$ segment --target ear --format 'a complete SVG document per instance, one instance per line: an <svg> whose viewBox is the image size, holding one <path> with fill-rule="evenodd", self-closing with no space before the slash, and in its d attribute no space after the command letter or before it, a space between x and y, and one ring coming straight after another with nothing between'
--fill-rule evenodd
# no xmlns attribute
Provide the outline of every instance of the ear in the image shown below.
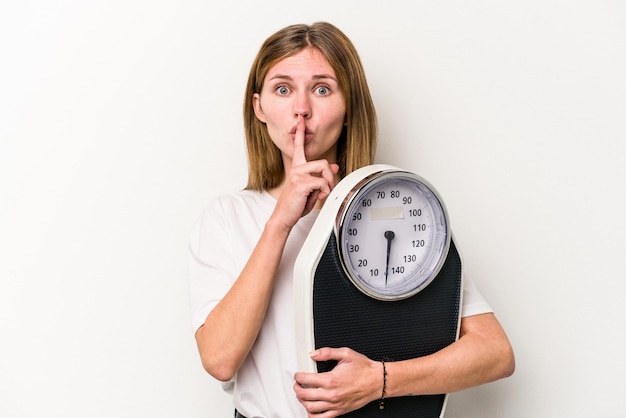
<svg viewBox="0 0 626 418"><path fill-rule="evenodd" d="M255 92L252 98L252 105L254 112L256 116L262 123L266 123L266 119L261 105L261 101L260 94Z"/></svg>

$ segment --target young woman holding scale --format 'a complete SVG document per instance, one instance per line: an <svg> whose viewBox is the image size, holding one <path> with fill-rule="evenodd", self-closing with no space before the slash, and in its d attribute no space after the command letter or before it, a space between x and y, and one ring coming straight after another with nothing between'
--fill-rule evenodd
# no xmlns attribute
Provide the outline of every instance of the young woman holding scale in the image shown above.
<svg viewBox="0 0 626 418"><path fill-rule="evenodd" d="M348 348L322 348L310 354L314 361L336 360L339 365L326 374L298 371L293 313L293 263L325 199L342 177L359 168L373 163L375 144L375 116L363 70L354 46L342 32L328 22L309 25L294 25L280 30L266 40L252 66L245 98L244 113L250 170L248 186L244 190L214 199L202 214L191 234L189 276L193 323L202 364L209 374L223 382L225 389L232 393L238 417L333 417L355 410L380 397L384 383L386 397L453 392L505 377L513 373L514 361L510 344L497 320L470 282L466 281L460 336L457 342L431 356L386 364L386 379L383 383L382 365Z"/></svg>

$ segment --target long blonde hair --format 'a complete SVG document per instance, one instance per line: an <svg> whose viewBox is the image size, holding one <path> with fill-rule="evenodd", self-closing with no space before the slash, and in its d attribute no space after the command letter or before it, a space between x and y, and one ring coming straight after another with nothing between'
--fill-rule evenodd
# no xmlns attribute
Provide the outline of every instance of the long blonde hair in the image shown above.
<svg viewBox="0 0 626 418"><path fill-rule="evenodd" d="M266 74L275 63L285 58L296 54L308 47L313 47L320 51L326 58L335 72L346 100L346 123L337 142L337 159L342 177L359 168L373 163L377 144L377 120L375 110L360 58L353 44L347 36L332 24L325 22L318 22L311 25L300 24L288 26L271 35L262 45L251 67L245 94L243 110L246 141L249 165L248 183L245 189L258 190L266 190L276 187L283 181L284 169L281 153L271 140L266 125L256 118L252 105L253 94L261 92Z"/></svg>

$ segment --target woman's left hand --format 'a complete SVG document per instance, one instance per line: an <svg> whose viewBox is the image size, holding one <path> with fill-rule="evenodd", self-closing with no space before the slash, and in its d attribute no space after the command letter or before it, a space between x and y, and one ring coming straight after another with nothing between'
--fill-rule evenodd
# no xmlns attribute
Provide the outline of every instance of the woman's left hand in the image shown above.
<svg viewBox="0 0 626 418"><path fill-rule="evenodd" d="M311 358L316 361L336 360L338 363L331 371L323 373L313 373L299 372L295 374L295 383L294 388L297 398L307 411L309 417L324 418L332 418L360 408L372 401L379 398L382 392L383 380L383 368L381 363L373 361L349 348L321 348L311 353Z"/></svg>

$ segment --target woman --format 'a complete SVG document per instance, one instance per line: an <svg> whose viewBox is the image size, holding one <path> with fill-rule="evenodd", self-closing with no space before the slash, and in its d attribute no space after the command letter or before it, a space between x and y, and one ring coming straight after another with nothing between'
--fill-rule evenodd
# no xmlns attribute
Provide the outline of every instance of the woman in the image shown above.
<svg viewBox="0 0 626 418"><path fill-rule="evenodd" d="M348 348L323 348L312 353L314 361L337 360L339 365L326 374L297 372L293 315L292 271L295 259L325 199L342 177L356 169L374 162L377 130L375 111L358 54L349 39L333 25L322 22L311 25L295 25L284 28L268 38L262 46L251 68L244 103L244 119L249 161L249 180L245 190L213 199L192 231L190 242L189 278L194 329L203 367L231 392L238 417L333 417L355 410L381 397L383 389L385 397L452 392L508 376L513 372L514 362L512 350L504 331L470 281L466 279L460 337L454 344L432 355L396 363L386 363L386 378L383 383L383 366Z"/></svg>

